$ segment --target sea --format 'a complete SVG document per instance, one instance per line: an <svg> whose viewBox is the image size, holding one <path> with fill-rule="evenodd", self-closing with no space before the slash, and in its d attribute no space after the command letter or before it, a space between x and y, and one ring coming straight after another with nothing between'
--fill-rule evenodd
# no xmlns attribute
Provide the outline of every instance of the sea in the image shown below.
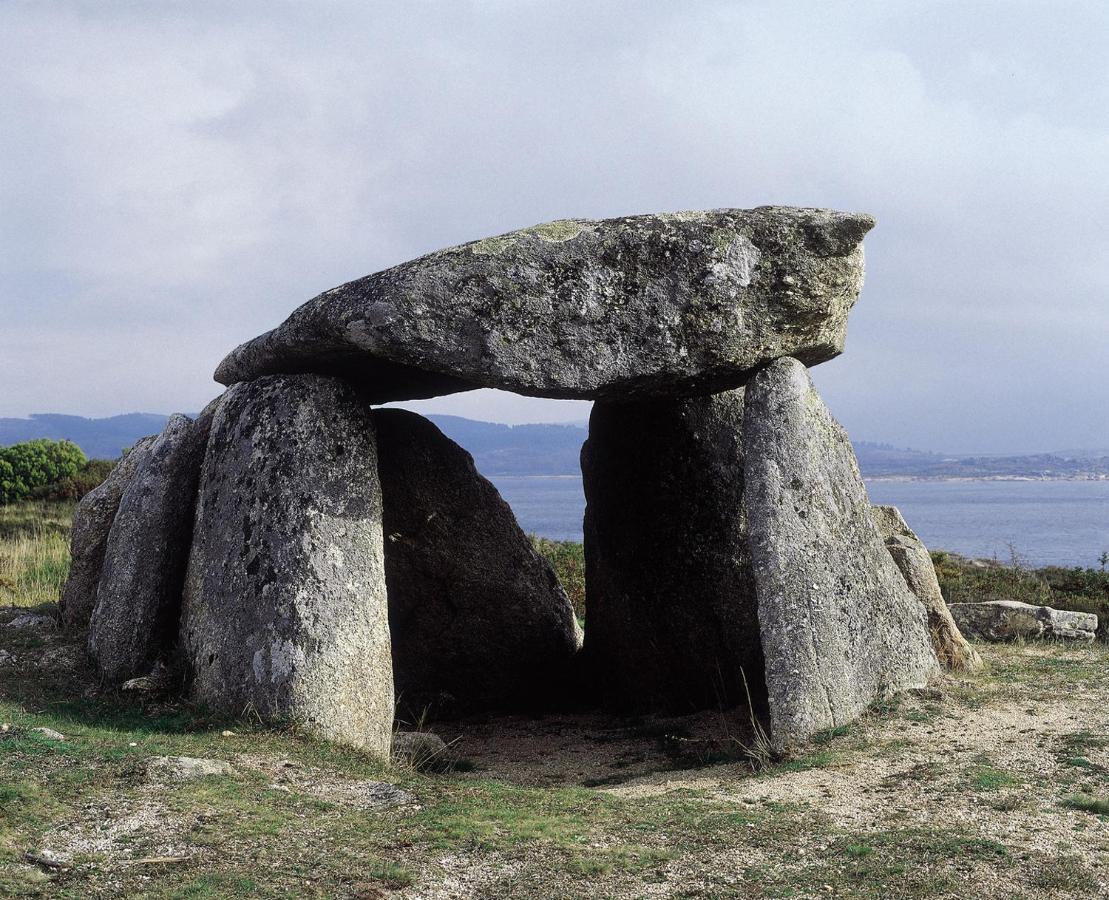
<svg viewBox="0 0 1109 900"><path fill-rule="evenodd" d="M1099 556L1109 551L1109 481L903 481L873 480L867 485L871 503L896 505L912 527L930 549L952 551L972 557L1022 563L1034 567L1049 565L1099 567ZM490 478L513 509L524 531L559 540L581 540L584 497L580 475L570 476L495 476Z"/></svg>

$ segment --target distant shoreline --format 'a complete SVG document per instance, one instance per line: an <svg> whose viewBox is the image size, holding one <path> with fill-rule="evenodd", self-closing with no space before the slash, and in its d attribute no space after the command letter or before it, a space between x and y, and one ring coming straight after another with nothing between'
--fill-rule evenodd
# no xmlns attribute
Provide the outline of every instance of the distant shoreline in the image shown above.
<svg viewBox="0 0 1109 900"><path fill-rule="evenodd" d="M1104 482L1109 483L1109 475L1097 474L1082 476L1029 476L1007 475L956 476L944 475L912 475L908 474L888 475L868 475L864 472L862 478L867 482L892 482L896 483L915 482L945 483L1012 482ZM574 479L581 479L581 473L481 473L488 478Z"/></svg>
<svg viewBox="0 0 1109 900"><path fill-rule="evenodd" d="M1109 482L1109 475L1102 474L1082 475L1039 476L997 475L962 476L898 475L887 475L869 476L863 473L864 481L873 482L1037 482Z"/></svg>

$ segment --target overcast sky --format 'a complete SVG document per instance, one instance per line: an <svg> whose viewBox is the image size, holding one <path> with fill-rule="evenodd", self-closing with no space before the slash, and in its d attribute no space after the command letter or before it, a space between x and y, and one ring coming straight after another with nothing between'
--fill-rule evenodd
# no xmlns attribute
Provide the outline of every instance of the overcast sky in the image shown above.
<svg viewBox="0 0 1109 900"><path fill-rule="evenodd" d="M442 246L562 217L779 203L869 211L879 224L867 239L868 275L842 357L813 371L829 405L855 438L954 452L1109 447L1109 2L982 2L606 2L602 0L352 3L210 2L0 2L0 415L195 410L218 391L210 373L232 346L278 324L296 305L330 287ZM483 391L419 405L500 422L584 419L588 405L526 399Z"/></svg>

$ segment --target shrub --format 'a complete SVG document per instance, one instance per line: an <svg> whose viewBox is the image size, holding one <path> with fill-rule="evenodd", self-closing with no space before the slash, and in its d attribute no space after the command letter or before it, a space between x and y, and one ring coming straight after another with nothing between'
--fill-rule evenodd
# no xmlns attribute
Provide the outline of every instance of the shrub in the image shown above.
<svg viewBox="0 0 1109 900"><path fill-rule="evenodd" d="M78 501L104 481L116 464L116 460L91 459L77 473L50 484L35 489L31 494L31 499L51 501Z"/></svg>
<svg viewBox="0 0 1109 900"><path fill-rule="evenodd" d="M554 570L562 586L566 592L579 619L585 619L585 572L584 549L582 543L570 541L557 541L530 534L530 540L537 551L546 558Z"/></svg>
<svg viewBox="0 0 1109 900"><path fill-rule="evenodd" d="M56 441L45 439L38 439L0 448L0 503L18 502L29 497L34 490L73 476L85 466L87 459L79 447L70 441Z"/></svg>

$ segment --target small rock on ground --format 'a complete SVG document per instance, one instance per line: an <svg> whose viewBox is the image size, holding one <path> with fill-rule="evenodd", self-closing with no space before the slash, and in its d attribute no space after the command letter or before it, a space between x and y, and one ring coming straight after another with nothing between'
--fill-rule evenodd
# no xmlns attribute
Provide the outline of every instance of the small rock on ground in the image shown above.
<svg viewBox="0 0 1109 900"><path fill-rule="evenodd" d="M20 629L52 629L57 625L55 620L52 616L41 614L27 613L18 616L10 621L6 627Z"/></svg>

